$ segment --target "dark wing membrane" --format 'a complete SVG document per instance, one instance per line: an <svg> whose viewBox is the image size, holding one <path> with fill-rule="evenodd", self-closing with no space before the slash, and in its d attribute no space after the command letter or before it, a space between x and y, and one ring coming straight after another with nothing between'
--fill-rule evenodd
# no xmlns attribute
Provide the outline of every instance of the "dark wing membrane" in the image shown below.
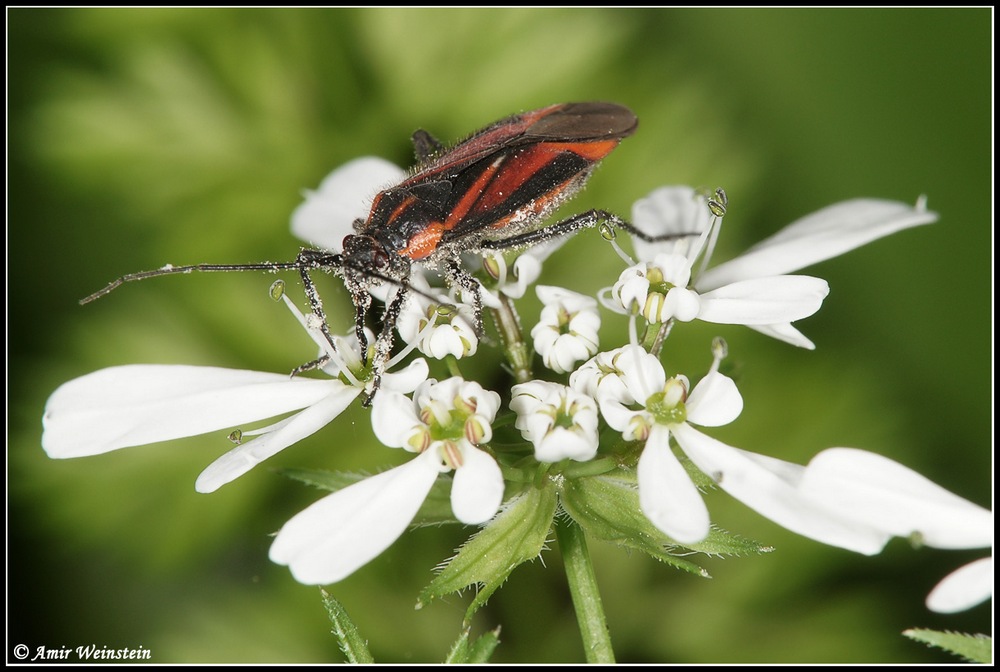
<svg viewBox="0 0 1000 672"><path fill-rule="evenodd" d="M555 104L545 108L508 117L481 130L424 164L417 166L413 175L402 182L400 187L430 179L453 179L468 167L509 147L528 145L542 141L576 141L624 138L633 133L637 125L637 117L627 108L613 103L597 102Z"/></svg>
<svg viewBox="0 0 1000 672"><path fill-rule="evenodd" d="M626 107L612 103L600 102L563 104L558 111L540 117L524 131L524 141L586 141L628 137L637 129L638 121L633 112Z"/></svg>

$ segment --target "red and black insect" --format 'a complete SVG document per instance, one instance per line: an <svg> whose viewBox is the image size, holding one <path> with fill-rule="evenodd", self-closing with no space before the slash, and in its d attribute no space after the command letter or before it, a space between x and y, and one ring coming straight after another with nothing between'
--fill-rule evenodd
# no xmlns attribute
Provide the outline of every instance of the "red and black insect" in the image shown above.
<svg viewBox="0 0 1000 672"><path fill-rule="evenodd" d="M596 164L636 130L638 119L628 107L606 102L586 102L555 105L501 119L448 149L425 131L419 129L412 138L418 163L406 179L376 195L367 219L354 221L355 233L345 237L341 254L304 247L294 261L285 263L209 264L165 268L123 276L80 302L85 304L106 294L126 282L163 275L199 271L299 270L310 305L331 345L333 340L310 270L332 271L343 279L356 309L355 324L363 358L367 358L367 340L364 333L365 318L371 305L370 289L385 281L399 287L386 309L374 350L372 366L375 390L392 348L395 323L406 299L412 267L416 264L440 270L451 283L459 285L474 302L477 331L482 331L481 305L478 281L461 266L461 253L523 248L605 222L648 240L654 240L615 215L602 210L591 210L545 226L540 224L544 217L582 188ZM304 370L326 362L319 360L298 370Z"/></svg>

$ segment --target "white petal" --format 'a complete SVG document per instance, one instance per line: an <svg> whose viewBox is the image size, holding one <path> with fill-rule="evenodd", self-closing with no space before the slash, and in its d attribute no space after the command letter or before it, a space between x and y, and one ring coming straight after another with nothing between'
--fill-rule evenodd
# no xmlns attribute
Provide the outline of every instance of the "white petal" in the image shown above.
<svg viewBox="0 0 1000 672"><path fill-rule="evenodd" d="M329 174L316 192L307 192L305 202L297 207L293 213L291 227L293 235L311 244L328 250L341 251L343 238L347 235L355 233L353 226L355 219L367 219L374 196L383 189L400 181L405 175L405 171L392 163L376 157L363 157L349 162Z"/></svg>
<svg viewBox="0 0 1000 672"><path fill-rule="evenodd" d="M100 370L64 384L54 392L47 402L43 423L42 445L51 458L66 458L99 454L122 448L191 436L264 419L308 406L329 394L334 381L290 378L286 375L207 367L154 365L131 365Z"/></svg>
<svg viewBox="0 0 1000 672"><path fill-rule="evenodd" d="M463 464L455 472L451 495L452 508L457 520L467 524L479 524L488 521L500 507L504 490L504 480L500 469L493 457L467 443L462 450Z"/></svg>
<svg viewBox="0 0 1000 672"><path fill-rule="evenodd" d="M707 290L742 280L789 273L844 253L872 241L910 227L935 222L938 218L937 214L899 202L871 199L857 199L833 205L794 222L773 236L761 242L737 258L710 269L701 275L696 284L700 290Z"/></svg>
<svg viewBox="0 0 1000 672"><path fill-rule="evenodd" d="M661 253L656 256L652 265L660 269L664 281L678 287L687 287L690 281L692 266L691 262L684 255L671 253Z"/></svg>
<svg viewBox="0 0 1000 672"><path fill-rule="evenodd" d="M829 286L825 280L808 276L795 276L787 275L743 281L727 285L702 295L702 309L698 316L701 320L722 324L765 325L793 321L807 317L818 311L829 292Z"/></svg>
<svg viewBox="0 0 1000 672"><path fill-rule="evenodd" d="M891 536L863 522L841 517L803 497L795 484L803 475L804 467L731 447L701 433L686 423L671 428L675 437L683 450L697 467L712 478L725 491L762 515L796 533L827 544L870 555L879 553Z"/></svg>
<svg viewBox="0 0 1000 672"><path fill-rule="evenodd" d="M681 322L689 322L699 317L703 311L702 301L697 292L680 286L671 289L666 295L660 323L672 317Z"/></svg>
<svg viewBox="0 0 1000 672"><path fill-rule="evenodd" d="M415 516L440 471L438 457L429 451L405 464L347 487L320 500L296 515L283 526L271 547L269 555L273 562L288 566L296 580L305 584L325 584L342 580L377 556L399 537Z"/></svg>
<svg viewBox="0 0 1000 672"><path fill-rule="evenodd" d="M993 568L993 556L977 560L962 567L945 577L931 592L927 597L926 604L930 610L941 613L954 613L971 608L992 597L994 579Z"/></svg>
<svg viewBox="0 0 1000 672"><path fill-rule="evenodd" d="M625 346L615 362L622 372L621 377L632 398L642 404L654 393L662 391L666 382L666 375L662 366L657 357L647 352L638 345Z"/></svg>
<svg viewBox="0 0 1000 672"><path fill-rule="evenodd" d="M374 433L380 442L389 447L405 447L406 442L414 428L423 424L417 415L413 401L401 393L396 391L383 389L375 397L372 404L372 425Z"/></svg>
<svg viewBox="0 0 1000 672"><path fill-rule="evenodd" d="M289 446L316 432L342 413L362 391L358 388L338 383L328 397L307 408L283 423L280 428L253 439L234 448L214 462L199 475L195 485L197 491L203 493L212 492L242 475L258 464Z"/></svg>
<svg viewBox="0 0 1000 672"><path fill-rule="evenodd" d="M599 399L601 415L611 428L623 433L623 437L627 436L627 440L633 440L635 436L633 431L633 418L645 418L645 425L652 425L656 423L644 409L634 410L611 398Z"/></svg>
<svg viewBox="0 0 1000 672"><path fill-rule="evenodd" d="M763 325L747 325L749 328L765 335L801 348L811 350L815 350L815 344L789 323L779 323L781 324Z"/></svg>
<svg viewBox="0 0 1000 672"><path fill-rule="evenodd" d="M890 459L868 451L846 448L831 448L820 453L809 463L800 487L804 495L847 518L875 526L889 534L902 537L918 534L922 543L932 547L953 549L987 547L992 544L993 528L992 512L950 492L916 472Z"/></svg>
<svg viewBox="0 0 1000 672"><path fill-rule="evenodd" d="M687 186L670 186L657 189L644 198L636 201L632 209L632 222L640 231L653 236L695 234L707 233L712 216L703 197L699 196L695 190ZM693 260L704 245L704 236L686 235L679 239L650 243L633 236L633 245L637 258L642 261L650 261L659 253L680 253Z"/></svg>
<svg viewBox="0 0 1000 672"><path fill-rule="evenodd" d="M587 461L592 459L596 456L599 445L596 429L592 431L585 431L578 425L572 430L561 427L556 428L537 445L535 451L535 458L541 462L555 462L564 459L571 459L577 461Z"/></svg>
<svg viewBox="0 0 1000 672"><path fill-rule="evenodd" d="M546 305L555 304L564 308L568 313L575 313L585 310L592 310L596 311L597 303L593 297L575 292L565 288L556 286L538 285L536 289L536 294L541 302Z"/></svg>
<svg viewBox="0 0 1000 672"><path fill-rule="evenodd" d="M743 400L734 381L723 374L713 372L708 374L694 387L686 402L687 420L694 424L704 426L720 426L730 423L739 416L743 408Z"/></svg>
<svg viewBox="0 0 1000 672"><path fill-rule="evenodd" d="M410 393L421 383L427 378L429 372L429 368L426 360L419 358L414 360L404 368L393 372L387 372L383 375L382 380L381 389L405 393Z"/></svg>
<svg viewBox="0 0 1000 672"><path fill-rule="evenodd" d="M638 462L637 473L639 491L640 507L645 516L659 529L679 543L694 543L702 540L708 535L710 522L708 511L697 489L669 446L669 432L663 425L655 425L652 430Z"/></svg>
<svg viewBox="0 0 1000 672"><path fill-rule="evenodd" d="M516 258L511 267L513 277L508 277L508 281L499 289L507 296L517 299L523 297L529 285L535 282L541 274L543 260L533 254L525 253ZM535 250L540 246L529 248L528 252ZM565 241L565 237L560 237L559 244ZM496 307L500 307L498 302Z"/></svg>

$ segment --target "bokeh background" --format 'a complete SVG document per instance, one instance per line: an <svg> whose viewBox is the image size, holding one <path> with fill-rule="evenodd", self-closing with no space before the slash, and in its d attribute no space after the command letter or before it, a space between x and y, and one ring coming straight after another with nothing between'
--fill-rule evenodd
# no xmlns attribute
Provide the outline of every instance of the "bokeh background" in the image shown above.
<svg viewBox="0 0 1000 672"><path fill-rule="evenodd" d="M674 330L675 358L704 368L710 336L726 336L747 406L740 420L714 434L733 445L803 463L824 447L843 445L871 449L911 466L975 503L992 506L992 9L912 10L301 9L295 10L8 9L8 660L12 645L147 647L158 663L341 661L315 588L302 586L266 559L271 533L318 494L274 472L283 467L377 470L398 457L370 441L367 413L356 407L318 434L211 496L194 493L194 477L229 446L224 433L66 462L49 460L39 446L45 398L62 382L105 366L140 362L185 363L285 372L312 356L312 346L266 291L272 278L250 274L166 278L130 286L86 308L76 301L122 273L179 263L289 260L298 250L287 223L305 188L315 187L330 168L370 153L410 165L409 134L419 126L451 141L509 113L563 101L605 99L628 104L641 118L639 132L616 150L566 212L599 206L627 214L632 202L659 185L726 187L731 203L718 259L725 259L797 218L839 200L866 195L912 202L925 193L941 222L893 236L811 269L833 287L821 313L798 326L819 345L815 352L798 351L744 329L700 326ZM983 553L916 550L898 539L879 557L866 558L801 539L715 492L707 496L716 522L778 548L770 556L704 561L715 578L705 581L595 541L592 545L618 659L627 662L942 662L951 658L899 636L908 626L991 632L989 604L955 616L934 615L922 605L927 592L946 573ZM468 596L454 596L414 612L415 595L468 532L457 526L411 532L375 562L331 589L357 621L380 662L440 661L457 634ZM568 662L584 660L556 548L516 571L475 620L474 634L502 626L497 661ZM611 283L621 266L595 233L573 239L547 267L542 281L592 291ZM348 296L332 279L322 289L342 331L350 325ZM605 344L621 342L625 324L606 315Z"/></svg>

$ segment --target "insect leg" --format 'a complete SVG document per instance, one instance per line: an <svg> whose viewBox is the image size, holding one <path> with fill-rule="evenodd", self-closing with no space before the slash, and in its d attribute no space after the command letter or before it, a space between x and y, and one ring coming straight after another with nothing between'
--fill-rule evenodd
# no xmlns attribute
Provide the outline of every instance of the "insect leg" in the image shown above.
<svg viewBox="0 0 1000 672"><path fill-rule="evenodd" d="M656 242L686 237L694 234L666 234L658 236L652 236L638 229L628 222L613 213L602 210L590 210L541 228L501 239L483 241L479 247L485 250L501 250L528 247L560 236L572 234L584 229L592 228L603 222L616 228L621 229L647 242Z"/></svg>
<svg viewBox="0 0 1000 672"><path fill-rule="evenodd" d="M454 258L448 260L446 269L448 279L463 289L467 295L471 296L474 312L474 328L477 336L481 338L485 332L483 327L481 286L479 282L462 267L459 260Z"/></svg>
<svg viewBox="0 0 1000 672"><path fill-rule="evenodd" d="M319 293L309 274L310 270L319 269L339 264L339 256L333 255L304 247L300 252L295 262L302 278L304 291L310 304L313 314L319 322L318 327L335 353L338 350L328 323ZM326 362L320 363L324 356L319 359L299 367L292 372L293 376L299 373L321 367ZM364 354L366 345L362 350Z"/></svg>
<svg viewBox="0 0 1000 672"><path fill-rule="evenodd" d="M372 390L362 403L366 407L370 405L375 394L379 388L382 374L390 357L394 338L393 334L399 315L407 298L408 286L405 282L400 282L397 291L388 305L384 314L381 332L377 338L375 344L372 366Z"/></svg>
<svg viewBox="0 0 1000 672"><path fill-rule="evenodd" d="M324 355L310 362L308 362L297 367L291 372L290 377L294 377L302 373L323 368L330 362L330 358L328 355Z"/></svg>

